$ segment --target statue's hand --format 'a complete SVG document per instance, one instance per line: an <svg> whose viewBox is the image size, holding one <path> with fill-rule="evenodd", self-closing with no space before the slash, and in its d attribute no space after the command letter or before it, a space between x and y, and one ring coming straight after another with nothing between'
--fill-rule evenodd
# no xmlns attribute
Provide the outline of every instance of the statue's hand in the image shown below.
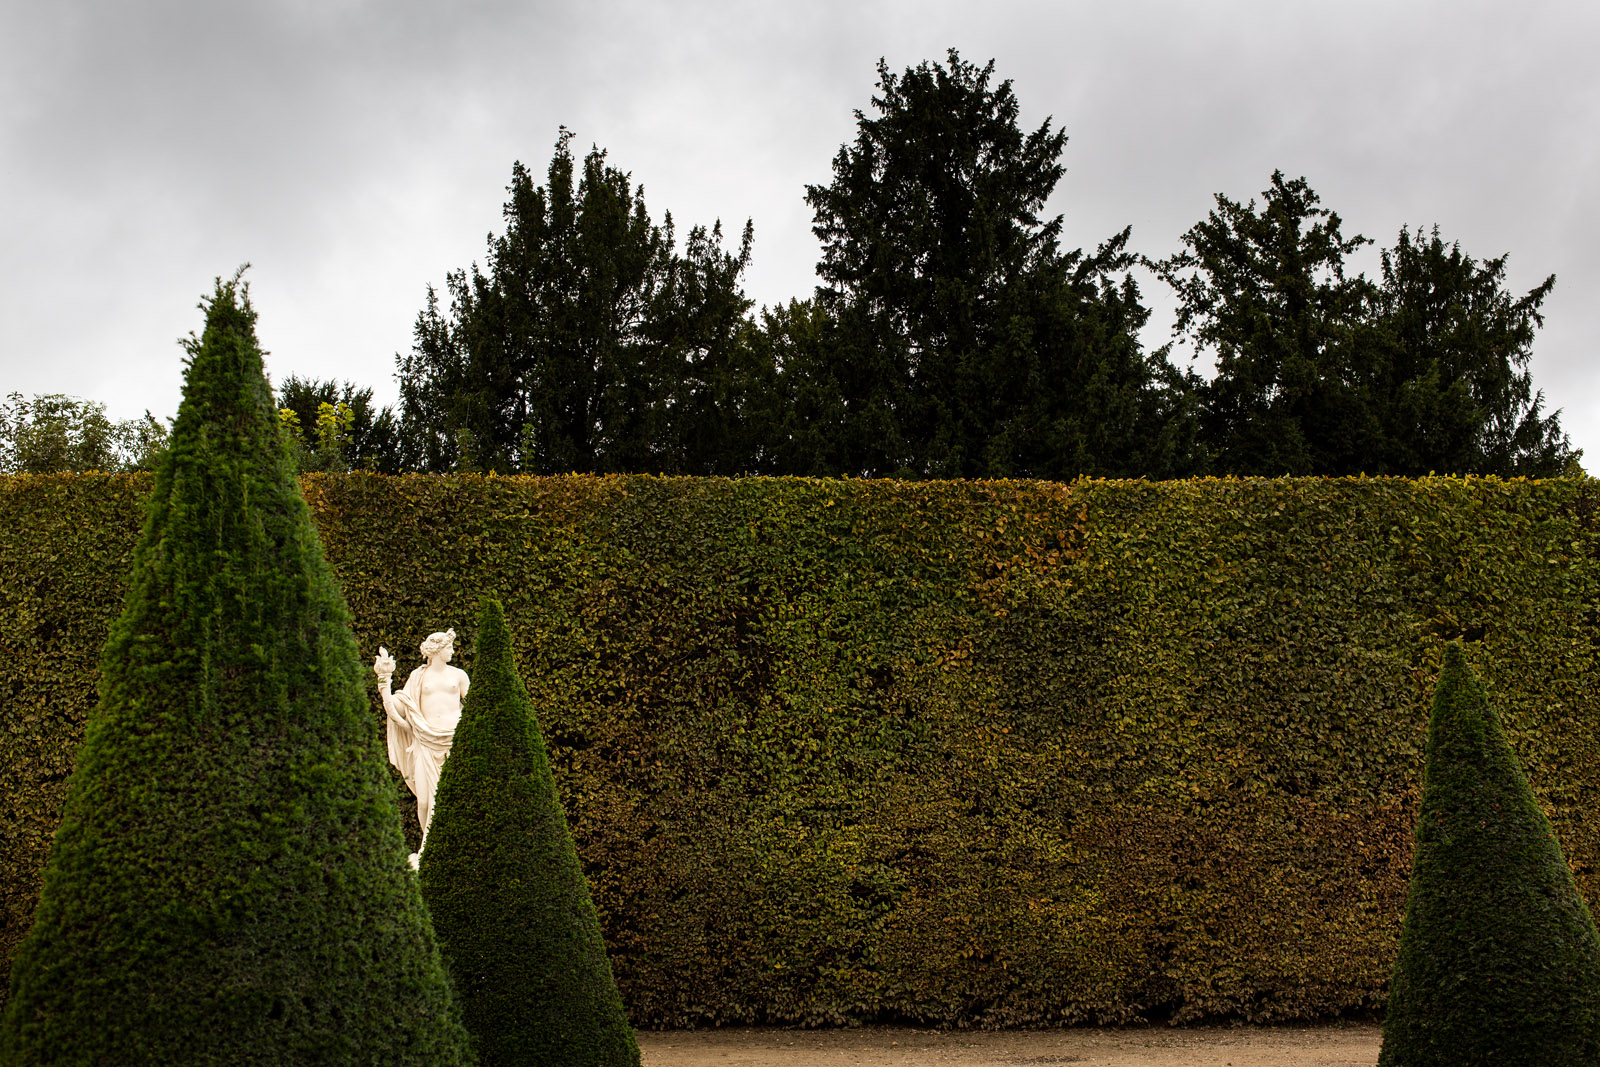
<svg viewBox="0 0 1600 1067"><path fill-rule="evenodd" d="M395 660L389 654L386 648L380 646L373 668L380 685L388 685L396 668Z"/></svg>

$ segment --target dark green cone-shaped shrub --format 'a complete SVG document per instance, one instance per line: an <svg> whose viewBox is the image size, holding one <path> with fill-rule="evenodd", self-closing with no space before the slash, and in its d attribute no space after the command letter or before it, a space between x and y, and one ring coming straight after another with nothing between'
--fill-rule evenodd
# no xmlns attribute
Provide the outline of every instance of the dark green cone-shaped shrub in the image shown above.
<svg viewBox="0 0 1600 1067"><path fill-rule="evenodd" d="M470 686L437 791L435 809L420 871L423 889L482 1067L637 1067L641 1059L615 981L585 877L554 784L536 716L515 665L500 602L483 601Z"/></svg>
<svg viewBox="0 0 1600 1067"><path fill-rule="evenodd" d="M1428 738L1424 789L1403 933L1384 1024L1380 1067L1558 1067L1600 1064L1600 940L1558 844L1459 644L1450 644L1436 688Z"/></svg>
<svg viewBox="0 0 1600 1067"><path fill-rule="evenodd" d="M207 299L204 335L192 340L182 404L157 477L124 606L103 653L99 705L88 725L30 933L17 953L0 1038L0 1061L8 1065L297 1064L441 1065L470 1062L470 1053L416 881L408 870L396 805L349 621L280 437L246 292L235 277Z"/></svg>

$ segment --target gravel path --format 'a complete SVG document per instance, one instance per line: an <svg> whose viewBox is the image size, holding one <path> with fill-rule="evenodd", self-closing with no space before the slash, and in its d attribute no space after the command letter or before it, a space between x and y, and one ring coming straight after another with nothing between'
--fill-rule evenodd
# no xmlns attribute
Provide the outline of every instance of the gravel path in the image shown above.
<svg viewBox="0 0 1600 1067"><path fill-rule="evenodd" d="M1337 1024L1311 1027L1233 1027L1039 1030L1035 1031L947 1031L888 1028L819 1031L756 1029L638 1033L644 1067L974 1067L1052 1067L1071 1064L1080 1067L1374 1067L1380 1046L1380 1028L1370 1024Z"/></svg>

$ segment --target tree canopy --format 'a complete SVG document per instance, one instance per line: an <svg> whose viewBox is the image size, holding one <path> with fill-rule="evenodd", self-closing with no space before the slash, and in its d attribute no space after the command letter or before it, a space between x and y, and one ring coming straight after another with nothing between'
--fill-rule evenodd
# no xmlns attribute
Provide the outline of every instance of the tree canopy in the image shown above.
<svg viewBox="0 0 1600 1067"><path fill-rule="evenodd" d="M1374 279L1349 264L1370 239L1352 234L1305 180L1275 171L1258 202L1216 194L1214 207L1164 260L1133 255L1128 227L1088 249L1062 249L1063 215L1046 213L1064 172L1065 131L1048 119L1026 128L1012 84L955 52L896 72L880 58L876 93L833 160L830 182L805 186L821 251L815 294L754 313L740 283L752 255L748 223L736 252L724 249L720 226L693 229L680 252L669 215L653 224L639 189L596 148L579 165L563 130L543 186L515 165L503 237L491 238L487 265L447 276L448 310L431 290L411 354L399 360L404 467L423 470L586 471L930 477L1015 477L1483 473L1550 475L1577 469L1578 455L1531 380L1531 347L1553 276L1521 297L1506 290L1505 257L1478 261L1437 234L1403 228ZM1209 377L1173 366L1171 344L1147 351L1140 339L1151 317L1134 271L1149 267L1178 297L1175 334L1215 369Z"/></svg>
<svg viewBox="0 0 1600 1067"><path fill-rule="evenodd" d="M95 471L112 472L151 469L166 445L168 429L147 411L142 418L112 422L107 416L105 403L58 394L43 394L29 397L13 392L0 407L0 473L45 473Z"/></svg>
<svg viewBox="0 0 1600 1067"><path fill-rule="evenodd" d="M391 474L400 472L399 441L395 416L391 407L375 408L372 389L348 381L320 380L289 375L278 389L277 403L283 423L290 432L291 446L302 470L332 471L367 470Z"/></svg>
<svg viewBox="0 0 1600 1067"><path fill-rule="evenodd" d="M537 186L522 163L515 164L504 210L506 232L490 239L486 267L457 271L447 276L448 310L432 290L416 324L414 350L398 360L403 462L416 470L475 469L525 473L696 470L716 466L726 427L737 423L729 377L738 360L731 353L749 304L739 286L754 234L747 224L737 253L724 250L720 225L691 229L684 254L677 254L671 215L656 226L629 175L609 165L598 147L576 165L565 129L559 135L544 185Z"/></svg>
<svg viewBox="0 0 1600 1067"><path fill-rule="evenodd" d="M1049 117L1027 126L1013 83L951 51L897 72L879 58L876 87L824 182L804 186L821 252L812 294L755 310L743 287L754 244L750 221L732 242L719 221L678 234L670 212L652 217L642 188L597 146L579 159L562 127L542 181L514 162L499 235L489 234L484 262L449 272L415 319L412 350L396 357L397 410L374 408L370 388L291 376L278 402L303 470L558 472L1030 478L1470 473L1547 476L1580 471L1579 456L1531 376L1533 349L1553 275L1521 295L1508 288L1506 256L1477 259L1433 230L1403 226L1372 278L1353 265L1370 240L1346 226L1304 178L1274 171L1260 197L1241 201L1224 192L1164 259L1134 254L1131 227L1080 248L1064 248L1064 214L1051 212L1065 169L1066 132ZM159 426L108 423L55 397L31 415L14 399L0 426L0 465L16 471L147 464L145 441ZM1147 269L1177 297L1173 343L1148 348ZM1180 340L1198 357L1191 366L1173 363Z"/></svg>
<svg viewBox="0 0 1600 1067"><path fill-rule="evenodd" d="M1323 206L1303 178L1289 181L1277 170L1258 210L1255 200L1242 204L1218 193L1210 215L1182 236L1183 250L1153 266L1179 297L1176 329L1215 360L1215 377L1202 389L1202 431L1214 470L1225 473L1266 475L1324 473L1342 469L1364 453L1369 430L1352 394L1356 348L1352 341L1368 297L1368 282L1345 274L1345 258L1368 239L1343 236L1340 216Z"/></svg>
<svg viewBox="0 0 1600 1067"><path fill-rule="evenodd" d="M1463 253L1458 242L1446 244L1435 227L1427 234L1402 227L1394 246L1382 252L1382 273L1373 308L1374 417L1383 438L1387 473L1418 475L1432 471L1514 475L1552 475L1564 472L1579 458L1559 424L1559 412L1544 413L1542 392L1534 389L1529 366L1536 329L1542 324L1541 306L1556 284L1553 274L1519 298L1505 287L1507 255L1480 262Z"/></svg>
<svg viewBox="0 0 1600 1067"><path fill-rule="evenodd" d="M1020 107L1009 81L995 81L993 61L979 68L951 49L946 64L924 62L897 75L880 59L873 116L857 110L857 137L834 157L832 183L806 186L816 234L823 244L818 303L837 325L818 370L843 394L835 407L842 473L976 476L1170 473L1187 459L1150 449L1151 441L1172 441L1164 425L1176 410L1167 393L1179 387L1162 354L1143 355L1136 336L1147 315L1132 278L1116 278L1132 265L1126 229L1091 254L1059 250L1063 217L1040 214L1064 171L1060 158L1067 136L1048 119L1029 133L1019 125Z"/></svg>
<svg viewBox="0 0 1600 1067"><path fill-rule="evenodd" d="M1439 237L1403 228L1394 247L1382 251L1380 279L1347 273L1347 257L1371 240L1343 234L1341 216L1325 207L1304 178L1288 179L1277 170L1258 205L1217 194L1212 212L1182 236L1183 250L1152 265L1179 298L1176 331L1215 362L1215 376L1199 389L1200 431L1213 472L1235 474L1560 474L1577 460L1555 413L1546 414L1527 367L1541 304L1555 283L1553 275L1519 299L1505 289L1505 256L1480 263Z"/></svg>

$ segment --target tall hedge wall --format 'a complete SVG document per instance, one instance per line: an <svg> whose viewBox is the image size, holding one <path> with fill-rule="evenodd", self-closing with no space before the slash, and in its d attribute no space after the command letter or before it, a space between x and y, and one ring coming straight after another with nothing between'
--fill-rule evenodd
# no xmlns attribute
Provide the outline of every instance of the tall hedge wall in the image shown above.
<svg viewBox="0 0 1600 1067"><path fill-rule="evenodd" d="M628 1007L639 1026L895 1019L973 1025L1231 1016L1259 1020L1323 1016L1381 1004L1403 909L1429 695L1443 638L1463 636L1589 900L1598 899L1600 852L1600 547L1592 482L1475 479L1022 483L552 477L532 479L309 476L304 485L367 655L385 643L408 670L422 635L453 624L470 673L477 597L502 598ZM47 476L0 479L0 861L1 951L9 953L26 925L74 746L93 701L97 653L117 607L146 483L135 477Z"/></svg>

